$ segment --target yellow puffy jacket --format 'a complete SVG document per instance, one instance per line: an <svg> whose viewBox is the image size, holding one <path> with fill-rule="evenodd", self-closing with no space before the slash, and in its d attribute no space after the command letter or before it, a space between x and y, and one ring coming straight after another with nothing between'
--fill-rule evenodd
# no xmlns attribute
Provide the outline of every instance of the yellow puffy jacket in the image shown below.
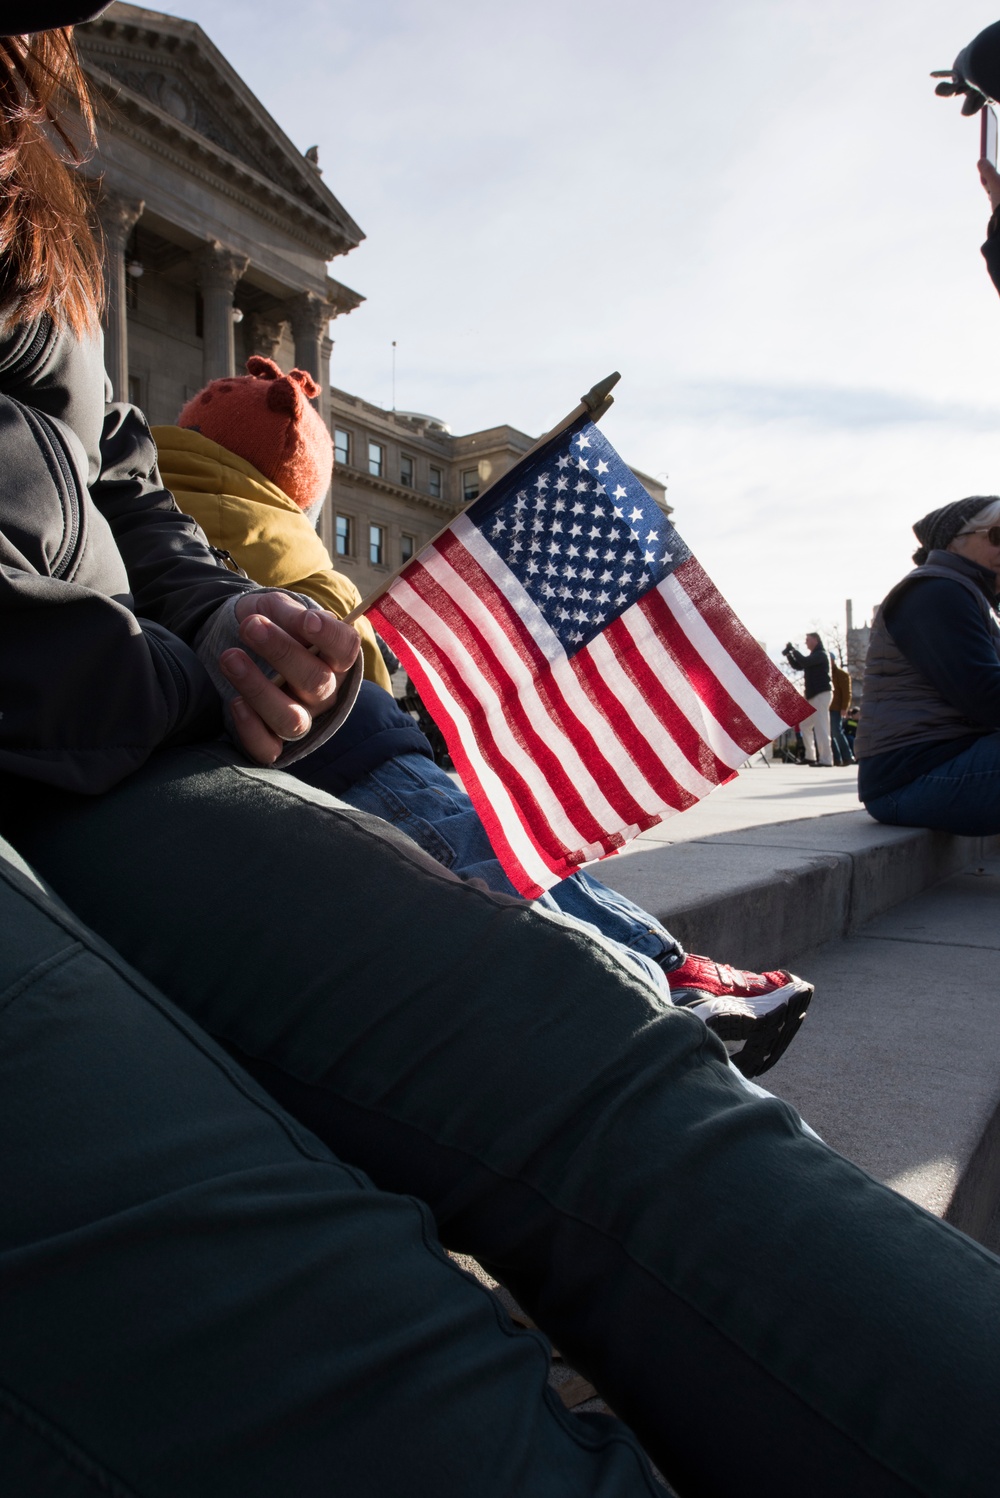
<svg viewBox="0 0 1000 1498"><path fill-rule="evenodd" d="M354 582L335 570L329 554L307 518L287 495L246 461L195 431L172 426L152 427L164 484L174 495L180 509L195 518L213 546L228 552L253 580L265 586L289 589L306 595L342 619L362 600ZM389 676L368 620L362 617L353 623L361 638L365 677L391 692Z"/></svg>

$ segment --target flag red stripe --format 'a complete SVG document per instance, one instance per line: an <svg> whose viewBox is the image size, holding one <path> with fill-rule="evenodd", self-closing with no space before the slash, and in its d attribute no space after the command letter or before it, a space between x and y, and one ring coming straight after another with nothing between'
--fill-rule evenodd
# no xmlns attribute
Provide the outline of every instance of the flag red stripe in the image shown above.
<svg viewBox="0 0 1000 1498"><path fill-rule="evenodd" d="M780 717L790 726L803 720L797 715L801 710L803 700L794 687L773 664L716 588L695 557L691 555L673 574L718 640L721 648L733 659L743 674Z"/></svg>
<svg viewBox="0 0 1000 1498"><path fill-rule="evenodd" d="M681 752L698 772L715 785L729 776L733 768L718 758L695 724L691 723L668 694L660 679L640 652L625 625L618 618L604 632L603 637L638 692L673 738Z"/></svg>
<svg viewBox="0 0 1000 1498"><path fill-rule="evenodd" d="M659 592L653 589L640 601L639 609L649 619L663 646L670 654L678 668L708 710L747 755L754 753L768 739L734 699L715 673L712 661L704 659L682 629Z"/></svg>
<svg viewBox="0 0 1000 1498"><path fill-rule="evenodd" d="M645 776L661 790L665 806L677 810L684 810L696 803L699 797L680 783L670 769L667 743L657 749L645 736L629 733L629 752ZM609 685L604 673L594 660L589 650L586 648L573 657L572 663L574 670L585 689L606 716L619 723L619 733L626 729L625 718L628 711ZM677 747L673 752L679 755L683 752Z"/></svg>
<svg viewBox="0 0 1000 1498"><path fill-rule="evenodd" d="M469 756L448 703L432 683L412 642L413 620L389 598L384 597L385 613L379 605L367 612L371 622L398 656L412 679L425 705L444 735L451 757L465 789L482 821L493 849L512 884L524 898L534 899L551 886L551 878L540 884L508 836L505 818L500 815L487 795L480 780L478 766ZM569 871L564 860L552 860L539 845L530 828L518 818L518 834L530 844L540 864L559 878ZM390 616L397 616L399 629Z"/></svg>
<svg viewBox="0 0 1000 1498"><path fill-rule="evenodd" d="M481 706L464 687L461 674L428 633L390 593L380 601L380 613L404 638L412 640L414 647L435 671L468 718L478 747L482 744L481 726L475 721L484 717ZM520 773L490 740L490 753L482 755L485 761L504 782L513 801L519 806L524 824L535 829L535 842L549 833L556 847L540 846L547 859L559 863L572 848L551 829L548 809L544 808ZM445 734L450 753L465 753L456 732L448 733L444 724L439 724ZM407 581L413 584L413 574L408 572Z"/></svg>

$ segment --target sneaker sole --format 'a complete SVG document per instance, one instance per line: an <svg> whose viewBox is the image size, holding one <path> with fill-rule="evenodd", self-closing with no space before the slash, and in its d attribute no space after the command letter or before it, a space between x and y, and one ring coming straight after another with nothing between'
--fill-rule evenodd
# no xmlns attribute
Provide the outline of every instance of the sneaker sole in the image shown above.
<svg viewBox="0 0 1000 1498"><path fill-rule="evenodd" d="M718 1015L707 1022L715 1034L725 1042L744 1042L739 1050L731 1054L732 1063L749 1079L760 1075L770 1069L780 1059L800 1028L814 992L814 985L793 977L793 982L774 994L789 994L787 1000L765 1014L752 1017L739 1015Z"/></svg>

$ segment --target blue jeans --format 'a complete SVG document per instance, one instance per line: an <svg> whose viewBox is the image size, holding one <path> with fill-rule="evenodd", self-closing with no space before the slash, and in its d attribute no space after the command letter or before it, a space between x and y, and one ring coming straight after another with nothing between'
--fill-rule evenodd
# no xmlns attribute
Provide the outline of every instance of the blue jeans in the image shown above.
<svg viewBox="0 0 1000 1498"><path fill-rule="evenodd" d="M869 814L881 823L929 828L967 836L985 836L1000 833L1000 732L986 734L965 751L899 789L864 803Z"/></svg>
<svg viewBox="0 0 1000 1498"><path fill-rule="evenodd" d="M843 730L841 711L830 708L831 740L834 754L835 762L841 765L849 765L853 759L853 754Z"/></svg>
<svg viewBox="0 0 1000 1498"><path fill-rule="evenodd" d="M517 895L495 855L483 825L468 795L431 759L416 753L400 755L370 771L339 795L342 800L401 829L442 865L463 879L478 879L495 892ZM537 899L537 906L580 922L627 952L664 997L670 998L664 972L684 961L684 950L653 916L580 870Z"/></svg>
<svg viewBox="0 0 1000 1498"><path fill-rule="evenodd" d="M20 1498L100 1492L144 1498L294 1498L410 1493L446 1498L653 1498L630 1426L679 1493L803 1498L994 1498L1000 1461L1000 1261L808 1136L783 1101L755 1096L727 1063L722 1043L687 1011L665 1005L599 942L528 904L457 881L400 833L283 774L252 768L217 746L162 752L104 796L76 796L22 783L10 801L8 834L75 914L10 864L0 877L0 1486ZM485 1263L623 1419L569 1416L545 1390L546 1350L442 1256L438 1240Z"/></svg>

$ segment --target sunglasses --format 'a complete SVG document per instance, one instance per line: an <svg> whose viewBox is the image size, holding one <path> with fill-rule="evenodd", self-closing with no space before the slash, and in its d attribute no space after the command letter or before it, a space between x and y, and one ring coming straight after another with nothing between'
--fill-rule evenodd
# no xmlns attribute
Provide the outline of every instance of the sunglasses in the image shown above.
<svg viewBox="0 0 1000 1498"><path fill-rule="evenodd" d="M990 544L995 547L1000 547L1000 525L995 525L988 527L981 527L961 532L960 535L985 534Z"/></svg>

